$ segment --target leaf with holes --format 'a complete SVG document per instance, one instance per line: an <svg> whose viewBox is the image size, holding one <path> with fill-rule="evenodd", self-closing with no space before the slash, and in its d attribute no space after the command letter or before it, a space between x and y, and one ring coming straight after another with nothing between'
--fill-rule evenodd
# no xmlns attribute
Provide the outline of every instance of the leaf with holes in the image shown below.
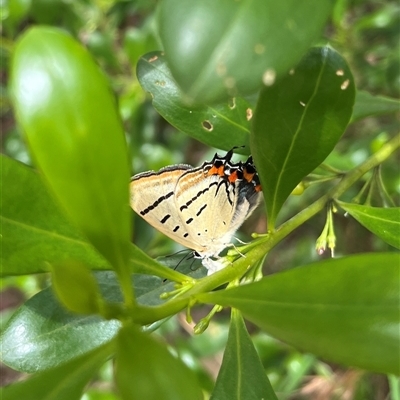
<svg viewBox="0 0 400 400"><path fill-rule="evenodd" d="M234 146L247 146L243 149L239 148L234 152L249 154L249 145L250 123L254 107L245 99L238 97L217 105L207 105L192 107L185 104L183 94L175 82L167 65L165 57L162 52L152 52L140 58L137 67L137 77L143 89L152 94L153 106L170 124L194 138L210 146L226 150L230 150Z"/></svg>
<svg viewBox="0 0 400 400"><path fill-rule="evenodd" d="M332 7L333 1L300 2L293 0L270 1L260 0L209 0L205 1L189 0L163 0L159 14L160 28L160 36L172 74L186 95L188 101L200 103L218 102L230 96L252 94L262 86L263 77L267 81L291 68L319 36Z"/></svg>
<svg viewBox="0 0 400 400"><path fill-rule="evenodd" d="M269 228L274 229L277 215L286 199L302 179L320 165L333 149L343 133L351 117L355 94L354 79L344 59L332 48L328 46L312 48L298 65L283 78L261 92L254 116L251 143L252 152L260 175L269 221Z"/></svg>

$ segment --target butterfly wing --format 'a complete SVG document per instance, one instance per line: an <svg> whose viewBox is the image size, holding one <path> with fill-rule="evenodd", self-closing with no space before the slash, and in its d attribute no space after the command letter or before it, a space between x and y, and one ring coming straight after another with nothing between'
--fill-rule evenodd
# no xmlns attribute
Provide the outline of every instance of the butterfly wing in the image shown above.
<svg viewBox="0 0 400 400"><path fill-rule="evenodd" d="M235 213L237 198L235 191L235 186L219 175L209 175L203 171L202 167L185 172L178 180L175 195L176 208L181 214L181 220L185 223L185 228L191 241L195 244L195 249L202 256L217 256L230 242L231 237L234 232L231 228L231 222Z"/></svg>
<svg viewBox="0 0 400 400"><path fill-rule="evenodd" d="M204 163L203 166L186 171L178 180L175 192L176 209L182 214L180 218L183 222L189 238L193 243L192 248L196 249L202 257L217 256L230 242L233 235L258 205L262 195L257 174L251 157L243 164L230 164L229 159L219 159L216 154L212 163Z"/></svg>
<svg viewBox="0 0 400 400"><path fill-rule="evenodd" d="M176 204L174 200L176 186L179 179L183 174L193 168L185 164L181 164L164 168L157 172L151 171L135 175L132 179L130 186L130 204L133 210L155 228L163 233L170 238L186 247L193 248L192 243L187 237L184 225L176 208Z"/></svg>

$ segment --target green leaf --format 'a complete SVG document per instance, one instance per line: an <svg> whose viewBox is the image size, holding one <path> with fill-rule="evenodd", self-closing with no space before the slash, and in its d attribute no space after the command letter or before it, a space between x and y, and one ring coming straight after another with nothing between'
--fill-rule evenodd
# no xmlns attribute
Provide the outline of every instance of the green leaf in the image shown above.
<svg viewBox="0 0 400 400"><path fill-rule="evenodd" d="M56 367L82 354L86 353L111 340L116 334L120 326L120 322L115 320L107 321L98 316L82 316L68 312L65 308L56 301L52 290L49 288L38 293L30 299L16 311L9 321L1 336L1 361L14 369L31 373Z"/></svg>
<svg viewBox="0 0 400 400"><path fill-rule="evenodd" d="M211 396L211 400L231 400L254 399L277 400L277 396L275 395L261 362L248 333L241 315L237 310L233 309L229 334L227 343L220 371L218 375L214 390Z"/></svg>
<svg viewBox="0 0 400 400"><path fill-rule="evenodd" d="M354 80L345 60L333 49L327 46L311 49L295 69L272 85L261 92L254 116L253 134L251 136L251 148L260 176L267 210L270 229L274 228L276 218L283 204L292 191L304 177L320 165L333 149L343 133L351 116L355 93Z"/></svg>
<svg viewBox="0 0 400 400"><path fill-rule="evenodd" d="M238 1L222 0L192 1L184 0L163 0L159 15L160 35L172 74L186 95L188 101L203 103L216 102L238 94L250 94L258 90L262 85L263 76L278 75L292 67L307 49L319 36L331 9L332 1L300 2L293 0L284 0L277 2L261 0L246 0Z"/></svg>
<svg viewBox="0 0 400 400"><path fill-rule="evenodd" d="M122 400L139 400L143 399L150 400L173 400L204 399L194 374L178 359L171 354L163 344L146 334L142 333L135 326L129 326L122 329L119 333L117 341L118 346L116 356L116 380L118 389Z"/></svg>
<svg viewBox="0 0 400 400"><path fill-rule="evenodd" d="M58 208L39 175L32 169L14 160L1 156L0 161L2 166L0 184L2 199L0 203L0 221L2 229L0 260L1 265L0 276L18 275L45 272L50 271L48 266L72 259L82 262L94 269L111 269L110 265L87 241L62 213ZM130 245L130 264L132 272L138 272L152 274L179 282L187 278L172 269L166 268L156 262L135 246Z"/></svg>
<svg viewBox="0 0 400 400"><path fill-rule="evenodd" d="M400 108L400 100L382 96L375 96L365 91L357 91L356 96L351 122L355 122L362 119L367 117L399 112Z"/></svg>
<svg viewBox="0 0 400 400"><path fill-rule="evenodd" d="M52 266L52 278L53 288L58 298L69 311L81 314L93 314L100 313L103 300L102 300L97 283L90 271L85 264L74 260L70 260L59 264Z"/></svg>
<svg viewBox="0 0 400 400"><path fill-rule="evenodd" d="M110 268L109 264L94 249L61 212L48 192L40 177L35 171L21 163L3 156L0 160L2 166L0 184L2 199L0 203L0 223L2 227L2 252L0 252L0 262L2 267L0 272L2 276L28 274L49 271L49 264L71 259L79 260L98 269Z"/></svg>
<svg viewBox="0 0 400 400"><path fill-rule="evenodd" d="M239 146L246 145L247 149L237 149L238 153L249 154L249 146L250 122L253 106L243 98L238 97L228 102L215 105L207 105L192 107L185 104L184 96L172 77L164 56L162 52L152 52L140 58L137 67L138 80L145 91L151 93L154 107L170 124L194 138L208 145L229 151L235 145Z"/></svg>
<svg viewBox="0 0 400 400"><path fill-rule="evenodd" d="M116 269L123 270L129 254L130 224L128 205L129 168L125 138L115 101L106 78L84 48L64 31L48 27L34 27L23 34L16 44L11 70L11 85L17 119L24 132L35 161L56 197L75 223L94 245Z"/></svg>
<svg viewBox="0 0 400 400"><path fill-rule="evenodd" d="M400 306L399 253L378 253L357 255L338 259L326 260L263 278L261 281L232 289L197 296L200 301L238 308L247 319L259 326L269 334L304 351L311 352L330 361L384 373L400 374L399 356L400 346Z"/></svg>
<svg viewBox="0 0 400 400"><path fill-rule="evenodd" d="M37 294L27 301L18 309L7 323L1 337L1 360L14 369L26 372L35 372L54 367L95 348L112 339L116 334L120 326L119 321L113 320L108 321L98 316L83 316L68 312L60 303L55 296L52 288L47 288ZM176 287L174 282L165 283L161 278L152 276L135 274L131 278L131 283L135 290L136 299L139 304L147 306L155 306L163 304L164 300L160 299L161 293L173 291ZM94 274L104 300L110 303L121 303L123 300L120 285L113 271L102 271ZM192 272L196 278L200 271Z"/></svg>
<svg viewBox="0 0 400 400"><path fill-rule="evenodd" d="M373 233L392 246L393 246L400 250L400 207L384 208L372 207L363 205L353 204L337 201L340 207L344 209L347 212L366 228Z"/></svg>
<svg viewBox="0 0 400 400"><path fill-rule="evenodd" d="M113 352L113 343L107 343L85 355L78 357L63 365L37 374L22 382L16 383L4 388L0 394L1 400L19 400L23 399L36 400L79 400L86 385L90 379Z"/></svg>

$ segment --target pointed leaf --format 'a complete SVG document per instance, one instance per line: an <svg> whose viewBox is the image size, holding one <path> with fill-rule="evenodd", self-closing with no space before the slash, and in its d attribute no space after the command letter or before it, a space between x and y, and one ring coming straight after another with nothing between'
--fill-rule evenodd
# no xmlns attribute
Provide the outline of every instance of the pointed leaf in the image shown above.
<svg viewBox="0 0 400 400"><path fill-rule="evenodd" d="M162 344L147 334L142 333L135 327L131 326L121 329L117 341L118 344L116 358L116 380L119 391L123 400L139 400L143 399L150 400L172 400L203 399L201 391L194 375L181 361L170 354L165 345Z"/></svg>
<svg viewBox="0 0 400 400"><path fill-rule="evenodd" d="M239 311L233 309L229 334L227 343L220 371L218 375L214 390L211 396L211 400L229 400L254 399L277 400L277 396L275 395L259 357L255 349Z"/></svg>
<svg viewBox="0 0 400 400"><path fill-rule="evenodd" d="M333 149L343 133L351 116L355 93L354 80L344 59L334 50L328 46L311 49L298 65L286 76L261 92L253 120L253 133L251 137L252 151L260 176L266 204L270 227L274 228L276 217L286 199L302 179L320 165Z"/></svg>
<svg viewBox="0 0 400 400"><path fill-rule="evenodd" d="M184 96L172 77L164 56L162 52L152 52L140 58L137 67L138 79L143 89L152 94L153 106L169 123L181 131L206 144L220 149L229 150L235 145L239 146L246 145L245 149L237 149L238 153L248 154L249 146L250 121L253 107L249 102L242 98L238 97L217 105L189 106L184 103Z"/></svg>
<svg viewBox="0 0 400 400"><path fill-rule="evenodd" d="M314 353L330 361L358 367L378 372L400 374L399 354L400 350L400 255L395 253L360 254L359 255L337 259L326 260L267 277L258 282L227 290L223 290L198 296L199 300L238 308L246 318L259 326L268 333L305 351Z"/></svg>
<svg viewBox="0 0 400 400"><path fill-rule="evenodd" d="M371 116L384 115L384 114L395 113L400 111L400 101L397 99L381 96L375 96L365 91L356 91L356 97L351 122L355 122L364 118Z"/></svg>
<svg viewBox="0 0 400 400"><path fill-rule="evenodd" d="M57 199L80 229L113 266L121 269L128 258L130 233L128 202L129 167L124 133L115 102L106 78L86 50L65 32L51 27L34 27L25 32L16 44L11 67L11 87L18 124L22 127L34 158Z"/></svg>
<svg viewBox="0 0 400 400"><path fill-rule="evenodd" d="M293 0L282 0L278 2L259 0L244 0L240 1L220 0L197 1L193 0L166 0L161 3L159 18L160 24L160 35L172 74L186 95L188 100L203 103L216 102L238 94L252 94L261 87L263 75L268 71L277 76L292 67L306 50L319 36L332 6L331 1L307 2L300 2Z"/></svg>
<svg viewBox="0 0 400 400"><path fill-rule="evenodd" d="M347 212L366 228L392 246L400 249L400 207L386 208L372 207L363 205L353 204L338 201L337 203Z"/></svg>
<svg viewBox="0 0 400 400"><path fill-rule="evenodd" d="M36 400L79 400L86 385L90 379L113 352L113 347L111 343L108 343L82 356L78 357L63 365L37 374L22 382L15 383L5 388L0 393L1 400L19 400L23 399Z"/></svg>

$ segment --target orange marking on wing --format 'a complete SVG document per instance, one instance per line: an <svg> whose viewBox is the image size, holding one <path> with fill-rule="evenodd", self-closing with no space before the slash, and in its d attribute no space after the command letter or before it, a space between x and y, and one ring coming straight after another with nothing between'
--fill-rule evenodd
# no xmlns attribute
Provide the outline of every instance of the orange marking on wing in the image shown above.
<svg viewBox="0 0 400 400"><path fill-rule="evenodd" d="M224 167L222 164L221 166L217 168L218 167L212 166L210 169L207 174L208 175L218 175L222 177L224 176Z"/></svg>
<svg viewBox="0 0 400 400"><path fill-rule="evenodd" d="M253 180L254 174L255 173L249 173L245 170L243 170L243 176L244 178L247 182L251 182Z"/></svg>
<svg viewBox="0 0 400 400"><path fill-rule="evenodd" d="M237 173L237 171L232 172L229 176L228 179L230 183L234 183L238 178Z"/></svg>
<svg viewBox="0 0 400 400"><path fill-rule="evenodd" d="M255 186L255 191L258 192L262 191L262 188L260 184Z"/></svg>
<svg viewBox="0 0 400 400"><path fill-rule="evenodd" d="M208 170L207 174L208 176L213 175L217 175L218 173L218 169L214 166L213 166Z"/></svg>

